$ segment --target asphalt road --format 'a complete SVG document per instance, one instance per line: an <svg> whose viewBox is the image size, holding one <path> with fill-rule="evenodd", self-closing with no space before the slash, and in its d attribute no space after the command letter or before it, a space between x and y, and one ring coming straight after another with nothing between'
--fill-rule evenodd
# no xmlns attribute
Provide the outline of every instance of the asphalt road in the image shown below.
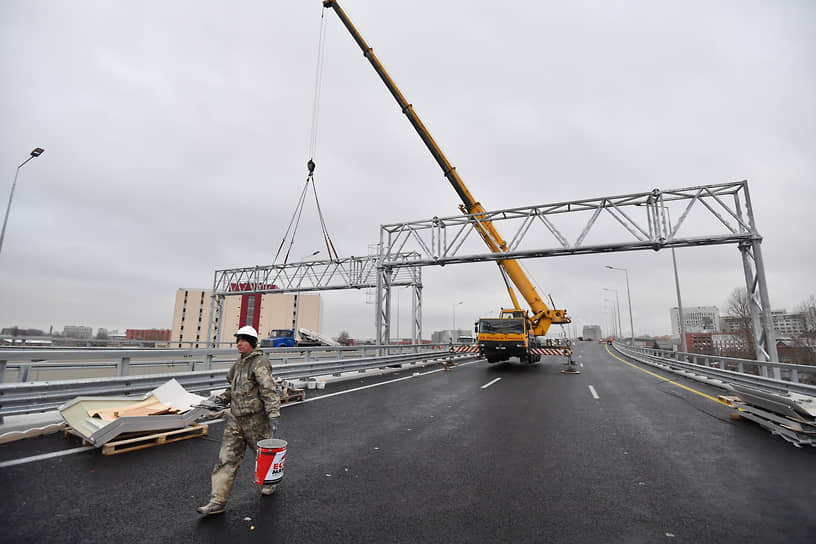
<svg viewBox="0 0 816 544"><path fill-rule="evenodd" d="M211 425L210 436L108 457L95 450L0 468L0 541L5 542L396 542L695 542L816 542L816 450L796 448L747 421L731 421L732 410L698 393L717 396L719 390L646 367L642 370L617 359L596 343L580 343L575 352L582 374L563 374L561 360L552 357L537 365L489 365L483 361L461 365L448 372L429 366L416 378L409 372L334 384L305 403L284 407L280 436L289 442L285 477L275 496L262 497L252 480L254 464L250 453L241 467L226 514L202 519L194 509L208 500L210 470L217 456L223 422ZM58 434L0 445L0 462L76 447L81 444Z"/></svg>

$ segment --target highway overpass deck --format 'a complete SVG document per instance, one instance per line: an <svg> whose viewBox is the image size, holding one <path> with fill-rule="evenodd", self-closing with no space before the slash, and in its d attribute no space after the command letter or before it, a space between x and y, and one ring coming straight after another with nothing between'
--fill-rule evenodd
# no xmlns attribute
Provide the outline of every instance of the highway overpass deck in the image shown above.
<svg viewBox="0 0 816 544"><path fill-rule="evenodd" d="M438 367L392 374L333 384L324 391L309 391L307 402L284 408L280 435L290 443L284 482L273 497L262 497L252 479L252 454L243 462L226 514L202 519L194 510L208 498L210 471L217 455L223 423L212 424L210 436L108 457L93 450L7 466L2 463L81 446L61 433L0 445L0 486L4 490L0 533L6 542L271 542L470 542L488 540L503 542L813 542L816 537L816 449L796 448L747 421L730 420L733 410L696 392L715 397L722 391L649 368L649 374L614 357L601 344L584 342L575 346L580 375L562 374L562 359L553 356L536 365L465 363L447 372Z"/></svg>

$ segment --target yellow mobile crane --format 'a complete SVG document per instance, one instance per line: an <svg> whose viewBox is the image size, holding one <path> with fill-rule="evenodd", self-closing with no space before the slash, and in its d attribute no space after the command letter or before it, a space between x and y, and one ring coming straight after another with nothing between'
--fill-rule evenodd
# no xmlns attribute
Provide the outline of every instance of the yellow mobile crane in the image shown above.
<svg viewBox="0 0 816 544"><path fill-rule="evenodd" d="M552 310L543 301L517 261L513 259L497 260L513 304L512 309L502 309L499 318L481 318L476 327L478 345L483 355L490 362L499 362L515 355L523 362L533 362L539 360L534 350L538 345L535 337L544 336L552 323L571 323L564 310ZM439 165L461 200L460 211L474 217L474 227L492 252L501 254L507 250L506 243L489 220L484 219L485 209L472 195L416 113L386 71L371 47L367 44L336 0L323 0L323 7L333 9L373 67ZM521 308L507 277L515 285L532 310L532 315Z"/></svg>

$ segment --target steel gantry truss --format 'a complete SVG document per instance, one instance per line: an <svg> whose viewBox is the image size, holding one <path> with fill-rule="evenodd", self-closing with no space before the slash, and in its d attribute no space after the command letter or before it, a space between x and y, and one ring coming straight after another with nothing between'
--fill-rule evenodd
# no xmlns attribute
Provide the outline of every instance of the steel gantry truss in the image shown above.
<svg viewBox="0 0 816 544"><path fill-rule="evenodd" d="M421 221L383 225L380 229L379 255L373 256L227 269L215 271L208 337L215 343L219 337L224 297L234 295L376 288L376 342L381 345L390 343L391 287L412 286L412 339L420 344L422 327L422 290L421 267L435 265L628 251L682 247L735 244L740 250L750 303L755 346L758 360L778 361L761 249L762 238L756 226L747 181L735 182L667 190L656 189L646 192L490 211L480 214L439 217ZM487 220L502 224L500 229L509 237L506 251L499 253L472 252L474 243L483 251L483 243L476 231ZM672 224L671 215L679 218Z"/></svg>
<svg viewBox="0 0 816 544"><path fill-rule="evenodd" d="M333 290L364 289L376 289L381 282L382 271L378 264L380 254L364 257L355 257L333 260L314 260L292 263L217 270L214 276L210 316L207 336L214 346L220 337L224 300L226 296L254 294L316 292ZM416 344L420 343L421 336L422 280L420 267L408 264L389 274L390 285L412 287L412 338ZM389 316L383 316L382 312L390 312L390 301L383 306L379 296L377 302L376 327L380 331L382 321L390 322ZM403 255L392 253L392 262L408 263L417 258L416 254L407 253ZM382 344L382 339L378 337L378 344Z"/></svg>
<svg viewBox="0 0 816 544"><path fill-rule="evenodd" d="M378 282L378 304L388 308L393 275L399 268L461 263L627 251L727 244L737 244L741 253L751 308L757 357L762 360L778 360L760 244L762 240L755 223L747 181L666 190L655 189L647 192L490 211L480 214L439 217L421 221L383 225L380 231L380 255ZM480 225L488 220L497 226L508 241L506 251L498 253L468 252L476 243L481 251L484 247L477 230L489 232ZM388 322L381 323L378 312L378 335L388 339ZM673 225L669 219L672 215L678 218Z"/></svg>

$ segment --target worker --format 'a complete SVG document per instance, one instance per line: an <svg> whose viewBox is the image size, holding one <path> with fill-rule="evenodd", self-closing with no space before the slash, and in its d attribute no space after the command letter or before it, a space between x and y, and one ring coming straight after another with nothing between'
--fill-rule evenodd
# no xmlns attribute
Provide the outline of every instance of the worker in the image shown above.
<svg viewBox="0 0 816 544"><path fill-rule="evenodd" d="M224 512L238 469L248 446L255 452L258 441L274 437L277 431L280 415L280 401L269 360L257 349L258 333L252 326L243 326L235 334L239 357L226 374L230 386L213 400L217 403L230 408L224 412L226 423L218 459L212 471L212 485L210 499L206 505L196 508L201 515L212 515ZM276 485L264 485L261 490L262 495L270 495L274 493Z"/></svg>

